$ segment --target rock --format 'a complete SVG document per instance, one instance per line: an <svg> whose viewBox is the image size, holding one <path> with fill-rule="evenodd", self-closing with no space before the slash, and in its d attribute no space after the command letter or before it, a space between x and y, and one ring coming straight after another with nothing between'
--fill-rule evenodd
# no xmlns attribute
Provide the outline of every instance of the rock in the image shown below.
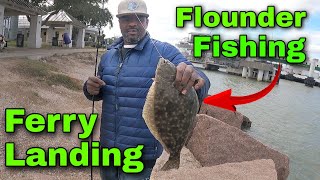
<svg viewBox="0 0 320 180"><path fill-rule="evenodd" d="M241 127L241 129L246 129L250 128L252 123L249 119L248 117L244 116L243 117L243 121Z"/></svg>
<svg viewBox="0 0 320 180"><path fill-rule="evenodd" d="M291 81L295 81L296 79L295 75L294 77L293 74L287 74L285 77L285 79Z"/></svg>
<svg viewBox="0 0 320 180"><path fill-rule="evenodd" d="M236 163L228 163L220 165L209 167L194 168L190 169L191 168L185 168L173 169L169 171L163 171L157 172L153 174L150 179L153 180L195 180L193 179L200 180L235 180L233 179L242 180L277 180L277 173L275 169L275 163L270 159L262 159L258 160Z"/></svg>
<svg viewBox="0 0 320 180"><path fill-rule="evenodd" d="M315 86L316 81L315 81L313 77L306 77L308 78L304 79L304 82L305 86L311 87Z"/></svg>
<svg viewBox="0 0 320 180"><path fill-rule="evenodd" d="M277 176L279 180L284 180L288 177L289 171L289 160L287 156L276 151L264 145L260 142L251 137L244 132L237 128L231 126L223 122L208 116L200 114L201 115L197 115L198 120L192 136L187 144L187 148L192 152L196 159L200 162L202 166L213 166L226 163L237 162L250 161L258 159L271 159L274 161L277 172Z"/></svg>
<svg viewBox="0 0 320 180"><path fill-rule="evenodd" d="M198 114L205 114L219 120L228 124L235 127L239 128L246 128L251 127L251 121L245 116L238 112L235 112L221 108L209 105L203 103Z"/></svg>

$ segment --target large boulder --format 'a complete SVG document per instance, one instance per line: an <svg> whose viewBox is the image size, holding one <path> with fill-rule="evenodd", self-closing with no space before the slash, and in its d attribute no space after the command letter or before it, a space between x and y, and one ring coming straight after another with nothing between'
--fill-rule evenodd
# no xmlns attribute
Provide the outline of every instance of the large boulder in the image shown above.
<svg viewBox="0 0 320 180"><path fill-rule="evenodd" d="M247 117L236 111L237 112L235 112L221 108L203 103L198 114L205 114L212 117L224 122L232 126L236 127L240 129L247 128L251 127L251 121Z"/></svg>
<svg viewBox="0 0 320 180"><path fill-rule="evenodd" d="M192 136L188 142L187 147L193 154L196 159L200 162L202 166L213 166L228 163L237 162L250 161L258 159L271 159L274 161L277 172L278 180L283 180L287 179L289 172L289 160L287 156L266 146L260 142L251 137L244 132L237 128L229 125L221 121L206 115L200 114L197 117L197 123L192 135Z"/></svg>
<svg viewBox="0 0 320 180"><path fill-rule="evenodd" d="M242 180L277 180L277 173L275 169L275 163L270 159L264 159L262 160L257 160L245 162L235 163L228 163L220 165L210 167L192 168L180 167L179 169L175 169L167 171L158 171L153 173L150 179L153 180L203 180L201 179L208 180L235 180L233 179Z"/></svg>

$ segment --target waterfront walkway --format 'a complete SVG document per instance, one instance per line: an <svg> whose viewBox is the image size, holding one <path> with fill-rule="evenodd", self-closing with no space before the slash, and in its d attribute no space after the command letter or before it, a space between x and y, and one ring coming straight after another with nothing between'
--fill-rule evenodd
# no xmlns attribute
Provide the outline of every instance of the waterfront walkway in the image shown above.
<svg viewBox="0 0 320 180"><path fill-rule="evenodd" d="M7 48L9 49L5 49L1 52L0 53L0 60L3 59L5 59L17 57L23 57L35 59L45 57L51 56L55 54L63 55L75 53L84 52L96 52L96 49L94 48L86 48L82 49L70 48L41 48L37 49L29 48ZM103 52L106 50L101 48L100 47L99 52Z"/></svg>

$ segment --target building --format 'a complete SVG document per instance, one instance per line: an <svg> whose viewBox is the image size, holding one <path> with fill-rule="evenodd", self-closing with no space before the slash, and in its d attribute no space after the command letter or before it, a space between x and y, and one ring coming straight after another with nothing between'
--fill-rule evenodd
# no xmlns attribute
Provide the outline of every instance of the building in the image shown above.
<svg viewBox="0 0 320 180"><path fill-rule="evenodd" d="M14 36L16 36L17 32L15 31L10 31L6 30L6 28L10 27L17 27L18 23L17 19L13 20L9 20L9 17L22 15L26 15L30 16L30 32L28 40L28 47L33 48L40 48L41 46L41 16L46 14L48 13L39 8L34 6L30 3L28 1L20 0L0 0L0 32L1 34L5 34L5 37Z"/></svg>
<svg viewBox="0 0 320 180"><path fill-rule="evenodd" d="M72 48L72 44L79 48L83 48L85 44L85 41L96 42L99 31L97 28L89 27L85 27L87 26L63 10L60 10L58 13L50 17L46 24L41 27L41 36L43 44L52 45L53 39L57 39L58 43L58 47L63 45L63 34L66 33L71 34L71 38L73 43L68 46ZM25 37L29 37L30 29L29 30L30 24L26 16L19 16L18 27L18 32L24 34ZM50 13L49 13L42 17L42 22L46 19ZM84 28L84 36L82 32Z"/></svg>
<svg viewBox="0 0 320 180"><path fill-rule="evenodd" d="M75 46L78 48L83 48L85 45L85 38L92 43L96 41L99 32L98 29L90 27L89 28L84 24L63 10L61 10L56 14L52 15L45 23L42 23L46 20L50 13L45 12L37 7L33 6L28 2L23 0L0 0L0 22L4 22L0 24L1 35L2 33L7 40L16 40L19 34L23 34L19 37L24 37L24 41L28 42L27 46L33 48L40 48L42 44L63 46L63 34L67 33L71 37L72 43L65 46L69 47ZM30 23L27 16L30 16ZM1 11L3 12L1 17Z"/></svg>

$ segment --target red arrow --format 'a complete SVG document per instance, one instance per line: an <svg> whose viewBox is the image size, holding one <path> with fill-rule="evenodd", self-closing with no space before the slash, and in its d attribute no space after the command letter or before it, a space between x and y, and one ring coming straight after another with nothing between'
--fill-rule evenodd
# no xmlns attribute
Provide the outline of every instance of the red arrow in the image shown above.
<svg viewBox="0 0 320 180"><path fill-rule="evenodd" d="M266 88L259 92L251 95L243 96L231 96L232 90L230 89L227 90L217 94L207 97L204 99L204 103L207 104L219 107L233 111L237 111L235 105L245 104L250 103L259 99L265 96L266 95L273 89L277 82L279 78L281 71L281 66L279 62L278 70L274 79Z"/></svg>

